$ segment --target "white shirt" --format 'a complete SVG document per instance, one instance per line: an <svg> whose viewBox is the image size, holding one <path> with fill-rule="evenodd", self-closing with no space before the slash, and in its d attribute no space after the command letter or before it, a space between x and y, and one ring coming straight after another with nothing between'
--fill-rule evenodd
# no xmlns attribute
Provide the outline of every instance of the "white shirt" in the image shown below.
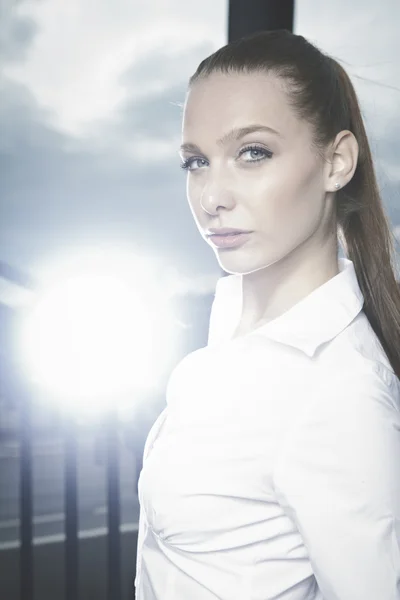
<svg viewBox="0 0 400 600"><path fill-rule="evenodd" d="M338 259L341 272L276 319L241 337L232 338L241 312L241 276L227 276L218 281L210 321L209 345L187 355L172 372L167 388L167 406L156 421L147 439L139 484L140 512L136 585L136 600L400 600L400 383L362 309L363 299L351 260Z"/></svg>

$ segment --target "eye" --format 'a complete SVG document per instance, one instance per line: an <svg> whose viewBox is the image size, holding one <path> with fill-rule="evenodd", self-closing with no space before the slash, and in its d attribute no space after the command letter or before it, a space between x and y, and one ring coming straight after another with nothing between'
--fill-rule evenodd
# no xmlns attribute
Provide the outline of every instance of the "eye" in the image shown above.
<svg viewBox="0 0 400 600"><path fill-rule="evenodd" d="M253 163L260 162L264 160L273 156L273 153L265 148L260 146L252 145L244 148L239 152L239 157L246 153L251 152L255 152L259 153L260 157L253 160L246 160L243 162L249 163ZM191 171L196 170L200 170L197 168L193 170L192 166L196 161L205 163L206 161L205 159L197 157L191 157L181 162L180 167L184 170Z"/></svg>
<svg viewBox="0 0 400 600"><path fill-rule="evenodd" d="M258 162L265 159L266 158L270 158L274 155L273 154L272 152L262 147L254 145L252 145L244 148L240 151L239 156L240 156L248 152L257 152L261 154L261 158L256 158L255 160L251 161L244 161L247 162Z"/></svg>
<svg viewBox="0 0 400 600"><path fill-rule="evenodd" d="M206 162L205 159L195 158L197 157L191 157L181 162L180 167L185 170L191 171L193 170L191 167L194 161L201 161Z"/></svg>

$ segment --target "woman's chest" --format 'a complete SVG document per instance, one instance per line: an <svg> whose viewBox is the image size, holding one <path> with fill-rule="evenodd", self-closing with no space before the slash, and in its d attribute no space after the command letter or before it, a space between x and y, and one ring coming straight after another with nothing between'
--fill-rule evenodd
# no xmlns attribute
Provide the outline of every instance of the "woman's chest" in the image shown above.
<svg viewBox="0 0 400 600"><path fill-rule="evenodd" d="M167 418L144 463L139 483L140 502L152 530L163 539L174 545L195 546L225 540L240 528L248 528L266 516L265 505L273 495L271 481L272 472L278 445L278 437L271 432L267 436L265 427L250 421L240 423L227 419L205 425L175 421L172 416Z"/></svg>
<svg viewBox="0 0 400 600"><path fill-rule="evenodd" d="M201 351L188 356L171 375L167 390L167 416L150 445L139 481L140 502L150 526L157 535L175 545L194 545L213 539L216 544L240 531L250 533L253 525L269 518L268 503L273 504L272 474L286 434L300 407L297 398L300 382L295 373L289 378L284 369L284 361L272 360L270 354L263 348L242 347L236 344L227 346L223 354L216 351Z"/></svg>

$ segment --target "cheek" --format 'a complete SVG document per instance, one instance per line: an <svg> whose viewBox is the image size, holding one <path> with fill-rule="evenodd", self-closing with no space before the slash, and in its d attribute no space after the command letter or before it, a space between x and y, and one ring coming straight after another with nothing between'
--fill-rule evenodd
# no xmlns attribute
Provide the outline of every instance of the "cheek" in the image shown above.
<svg viewBox="0 0 400 600"><path fill-rule="evenodd" d="M261 204L260 209L270 230L282 233L283 231L290 232L301 231L308 227L312 228L320 216L322 196L321 176L314 164L287 164L270 176L265 184L263 196L264 200Z"/></svg>

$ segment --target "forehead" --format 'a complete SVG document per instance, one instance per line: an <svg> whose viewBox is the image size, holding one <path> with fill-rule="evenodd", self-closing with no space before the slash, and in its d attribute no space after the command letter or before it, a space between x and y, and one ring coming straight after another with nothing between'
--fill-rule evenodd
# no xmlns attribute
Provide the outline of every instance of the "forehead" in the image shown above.
<svg viewBox="0 0 400 600"><path fill-rule="evenodd" d="M217 133L250 122L262 123L279 131L285 137L292 137L302 132L306 134L309 129L308 124L298 118L290 105L288 94L282 80L275 75L259 73L247 74L225 74L215 73L202 80L196 81L187 94L183 119L183 132L185 138L194 136L206 131Z"/></svg>

